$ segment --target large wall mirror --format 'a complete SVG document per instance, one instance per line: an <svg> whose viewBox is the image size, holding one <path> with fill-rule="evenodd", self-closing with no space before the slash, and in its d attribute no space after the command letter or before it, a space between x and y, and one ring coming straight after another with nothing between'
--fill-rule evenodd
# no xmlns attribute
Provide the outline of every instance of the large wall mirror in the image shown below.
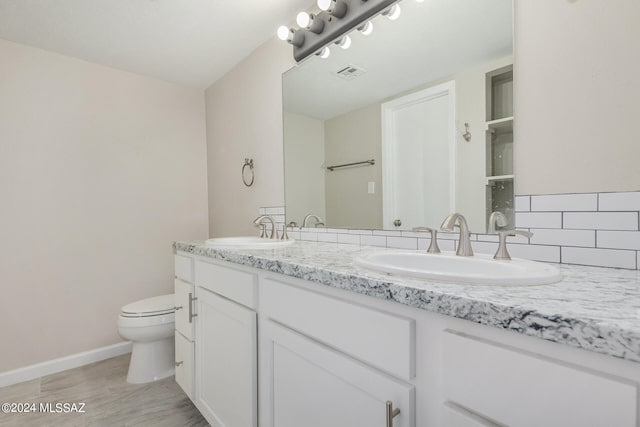
<svg viewBox="0 0 640 427"><path fill-rule="evenodd" d="M400 2L401 14L397 21L381 15L372 20L373 32L367 36L356 30L350 33L351 45L347 50L332 44L330 57L323 59L314 55L283 74L284 135L286 220L301 226L305 215L319 215L325 226L334 228L407 229L417 226L439 226L447 214L456 211L465 215L472 231L484 233L490 211L512 209L513 173L510 150L513 145L512 116L513 79L509 68L513 62L512 0L407 0ZM501 192L512 195L497 203L490 200Z"/></svg>

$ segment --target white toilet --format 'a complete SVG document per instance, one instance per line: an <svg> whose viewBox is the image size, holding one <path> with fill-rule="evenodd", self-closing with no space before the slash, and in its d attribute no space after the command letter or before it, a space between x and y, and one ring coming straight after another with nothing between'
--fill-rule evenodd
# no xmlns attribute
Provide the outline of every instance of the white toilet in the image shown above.
<svg viewBox="0 0 640 427"><path fill-rule="evenodd" d="M165 378L174 374L175 343L174 338L175 294L169 294L136 301L122 307L118 320L118 332L124 339L132 341L133 345L127 379L127 383L145 383Z"/></svg>

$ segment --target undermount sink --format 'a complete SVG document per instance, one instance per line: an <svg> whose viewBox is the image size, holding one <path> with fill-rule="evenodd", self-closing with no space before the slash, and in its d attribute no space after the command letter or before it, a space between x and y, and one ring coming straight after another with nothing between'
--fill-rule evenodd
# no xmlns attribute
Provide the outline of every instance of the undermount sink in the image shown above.
<svg viewBox="0 0 640 427"><path fill-rule="evenodd" d="M560 281L562 277L558 268L547 264L521 259L513 259L506 261L495 260L489 255L476 255L469 257L457 256L453 253L432 254L424 252L392 251L377 251L359 254L354 260L356 265L368 269L393 275L408 276L437 281L467 284L511 286L524 286L550 284Z"/></svg>
<svg viewBox="0 0 640 427"><path fill-rule="evenodd" d="M207 246L222 247L232 247L253 248L255 249L288 246L294 243L294 239L285 240L273 239L250 236L243 236L239 237L231 237L215 238L209 239L205 242Z"/></svg>

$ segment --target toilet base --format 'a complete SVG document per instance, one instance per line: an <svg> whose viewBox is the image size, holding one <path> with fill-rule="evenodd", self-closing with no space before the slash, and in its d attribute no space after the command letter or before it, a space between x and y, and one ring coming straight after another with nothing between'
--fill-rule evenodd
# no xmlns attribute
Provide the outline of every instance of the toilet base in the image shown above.
<svg viewBox="0 0 640 427"><path fill-rule="evenodd" d="M166 378L174 375L175 369L175 341L173 336L156 341L146 342L133 342L132 350L127 379L127 383L138 384L151 382Z"/></svg>

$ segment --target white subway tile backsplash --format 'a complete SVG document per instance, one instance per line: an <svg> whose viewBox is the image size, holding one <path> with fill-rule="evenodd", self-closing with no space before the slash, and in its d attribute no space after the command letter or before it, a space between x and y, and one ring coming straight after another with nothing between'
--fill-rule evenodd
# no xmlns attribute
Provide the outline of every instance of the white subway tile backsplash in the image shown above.
<svg viewBox="0 0 640 427"><path fill-rule="evenodd" d="M640 231L597 231L597 248L606 248L625 249L640 250Z"/></svg>
<svg viewBox="0 0 640 427"><path fill-rule="evenodd" d="M546 229L529 229L534 234L530 241L531 244L553 245L564 246L595 247L596 239L596 232L593 230L570 230L564 229L560 230Z"/></svg>
<svg viewBox="0 0 640 427"><path fill-rule="evenodd" d="M301 231L300 234L300 240L305 241L318 241L318 233L312 232Z"/></svg>
<svg viewBox="0 0 640 427"><path fill-rule="evenodd" d="M562 263L594 266L633 269L637 269L636 262L636 252L632 251L608 249L567 247L562 247Z"/></svg>
<svg viewBox="0 0 640 427"><path fill-rule="evenodd" d="M283 207L265 207L265 214L268 215L284 215L285 213L285 208Z"/></svg>
<svg viewBox="0 0 640 427"><path fill-rule="evenodd" d="M457 231L453 232L438 232L437 236L438 240L458 240L459 238L459 233L460 232Z"/></svg>
<svg viewBox="0 0 640 427"><path fill-rule="evenodd" d="M438 240L438 245L441 251L445 252L446 251L455 251L455 240ZM427 250L430 245L431 239L429 238L417 238L418 246L418 250Z"/></svg>
<svg viewBox="0 0 640 427"><path fill-rule="evenodd" d="M635 192L599 193L599 211L640 211L640 190Z"/></svg>
<svg viewBox="0 0 640 427"><path fill-rule="evenodd" d="M541 195L531 196L531 211L597 211L598 207L598 196L595 192L590 194L571 194L549 195Z"/></svg>
<svg viewBox="0 0 640 427"><path fill-rule="evenodd" d="M558 263L560 262L560 247L556 246L535 245L511 243L508 246L508 250L512 257L522 258L539 261Z"/></svg>
<svg viewBox="0 0 640 427"><path fill-rule="evenodd" d="M344 233L348 233L348 231L347 229L333 228L325 228L326 232L331 233L339 233L337 234Z"/></svg>
<svg viewBox="0 0 640 427"><path fill-rule="evenodd" d="M393 248L404 249L410 249L417 250L417 238L399 237L387 237L387 247Z"/></svg>
<svg viewBox="0 0 640 427"><path fill-rule="evenodd" d="M390 236L394 236L398 237L402 236L403 231L393 230L373 230L373 235Z"/></svg>
<svg viewBox="0 0 640 427"><path fill-rule="evenodd" d="M330 233L326 232L324 233L318 233L317 238L318 238L318 242L324 242L337 243L338 241L338 234L336 233Z"/></svg>
<svg viewBox="0 0 640 427"><path fill-rule="evenodd" d="M516 212L527 212L531 210L531 196L515 196L515 208Z"/></svg>
<svg viewBox="0 0 640 427"><path fill-rule="evenodd" d="M516 224L518 228L550 228L557 229L562 228L562 213L558 212L516 212Z"/></svg>
<svg viewBox="0 0 640 427"><path fill-rule="evenodd" d="M360 243L360 235L344 234L341 233L337 235L338 241L338 243L347 244L352 244L359 245Z"/></svg>
<svg viewBox="0 0 640 427"><path fill-rule="evenodd" d="M516 223L518 229L530 229L535 234L529 241L520 237L508 237L511 256L541 261L623 268L640 269L640 191L631 192L546 195L524 195L515 197ZM429 233L395 230L375 230L311 227L303 228L289 228L288 234L290 239L393 248L426 250L430 243ZM472 233L471 238L474 251L480 254L493 254L497 248L498 235ZM438 232L438 241L441 251L454 252L459 235L457 231L450 233ZM259 214L273 216L280 232L285 219L285 207L259 207Z"/></svg>
<svg viewBox="0 0 640 427"><path fill-rule="evenodd" d="M568 212L563 214L563 228L568 229L610 230L638 230L638 212L600 212L588 213Z"/></svg>
<svg viewBox="0 0 640 427"><path fill-rule="evenodd" d="M290 239L297 240L301 240L300 237L300 231L293 231L289 228L288 232L287 230L287 235L288 235Z"/></svg>
<svg viewBox="0 0 640 427"><path fill-rule="evenodd" d="M476 240L483 242L497 242L500 240L499 239L498 235L492 234L478 234Z"/></svg>
<svg viewBox="0 0 640 427"><path fill-rule="evenodd" d="M474 253L483 254L494 255L498 247L498 243L494 242L479 241L473 243L472 246Z"/></svg>
<svg viewBox="0 0 640 427"><path fill-rule="evenodd" d="M373 235L373 230L354 229L349 229L348 232L349 234L360 235Z"/></svg>
<svg viewBox="0 0 640 427"><path fill-rule="evenodd" d="M363 235L360 239L360 244L364 246L371 246L386 247L387 245L387 237L385 236L371 236Z"/></svg>

